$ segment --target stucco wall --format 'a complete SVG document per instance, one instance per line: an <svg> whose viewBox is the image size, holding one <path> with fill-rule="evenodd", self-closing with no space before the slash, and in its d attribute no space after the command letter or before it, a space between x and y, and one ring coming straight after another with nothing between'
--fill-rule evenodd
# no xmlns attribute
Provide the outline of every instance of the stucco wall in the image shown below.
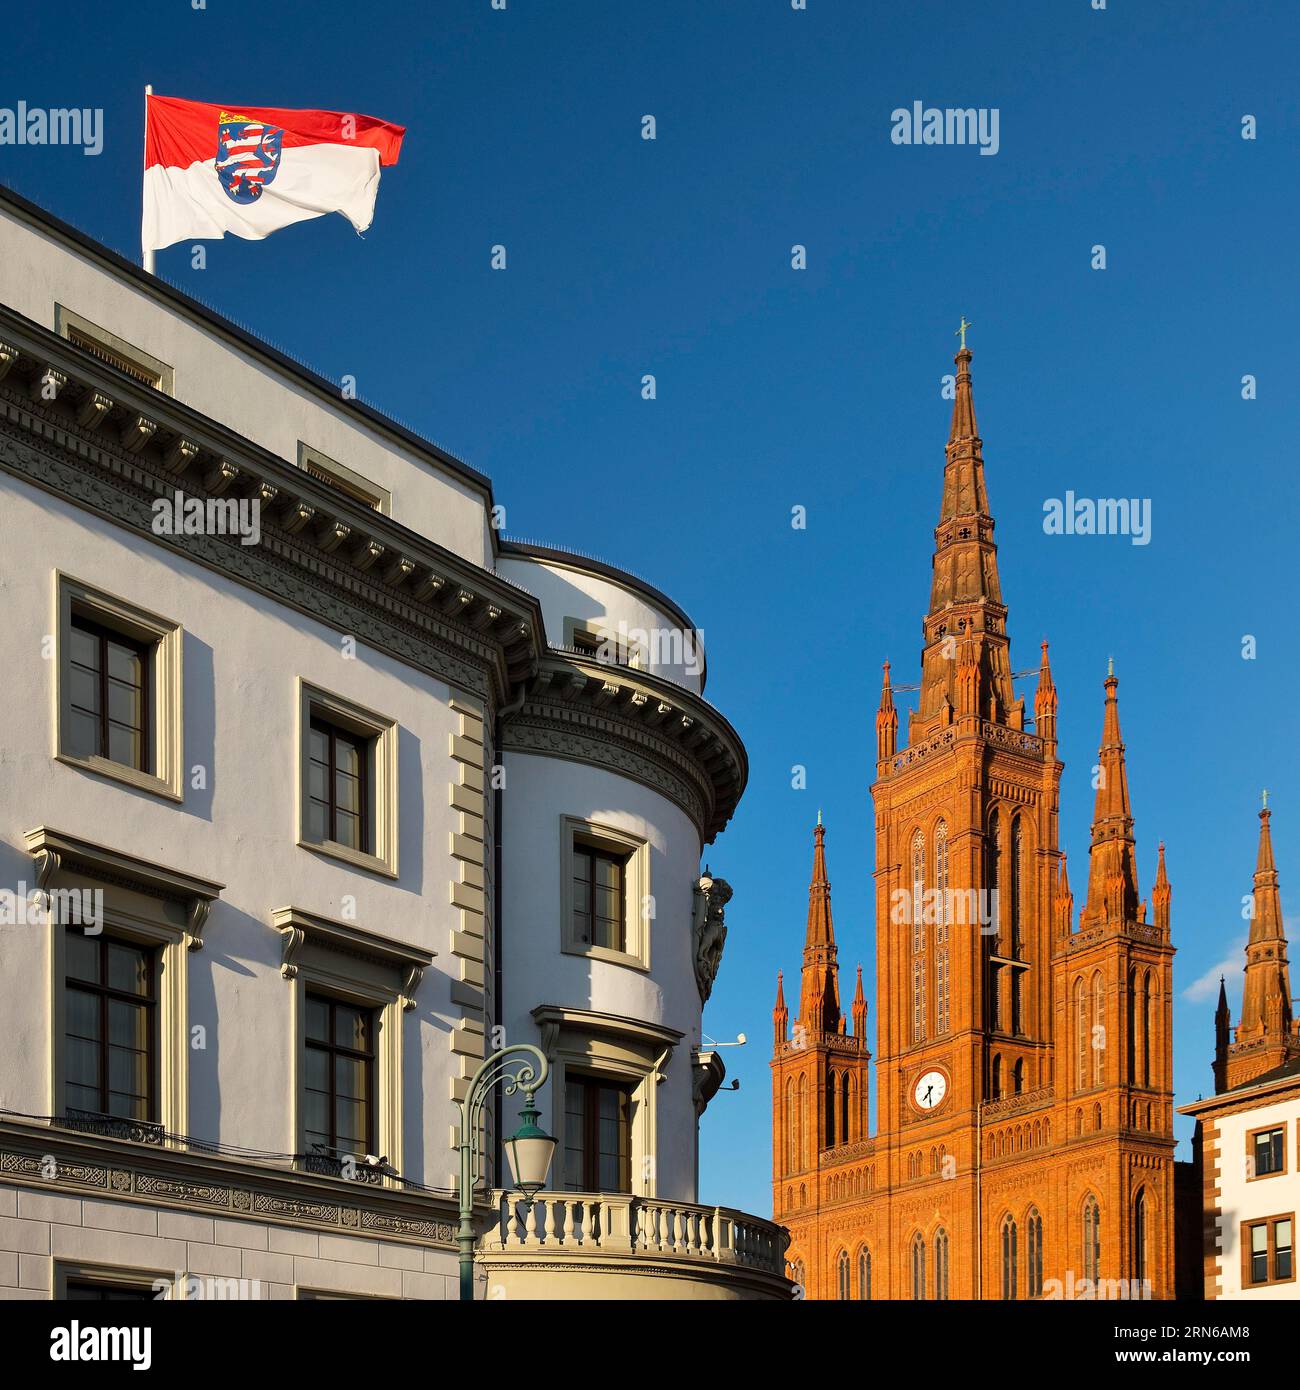
<svg viewBox="0 0 1300 1390"><path fill-rule="evenodd" d="M34 883L22 833L41 824L226 885L205 929L205 947L189 959L189 1022L207 1029L207 1048L190 1052L190 1133L282 1153L297 1149L291 1128L289 984L279 976L281 937L270 925L270 910L291 905L326 917L348 919L346 896L355 899L354 925L438 952L410 1012L404 1014L405 1174L442 1186L452 1173L449 1027L460 1011L449 1004L448 941L459 916L449 900L450 837L458 822L447 791L457 775L449 740L458 727L447 686L364 647L344 660L339 634L186 561L136 541L87 513L0 476L0 585L7 648L14 657L0 735L0 887ZM54 663L42 659L42 641L54 628L53 574L56 568L179 623L184 627L185 799L180 805L57 762L53 759ZM393 719L398 725L399 880L351 868L296 844L298 677ZM6 1046L0 1054L0 1106L45 1113L51 1034L44 928L0 926L0 979L4 980ZM189 788L189 768L206 767L207 789Z"/></svg>
<svg viewBox="0 0 1300 1390"><path fill-rule="evenodd" d="M506 754L506 789L502 813L504 1022L508 1042L539 1040L530 1012L537 1005L550 1004L664 1024L684 1033L656 1090L656 1196L688 1201L694 1198L696 1117L693 1106L690 1048L700 1041L701 1005L691 959L692 886L699 874L700 840L692 823L673 803L639 783L600 768L528 754ZM566 816L595 821L649 842L654 918L650 924L650 971L561 952L561 819Z"/></svg>

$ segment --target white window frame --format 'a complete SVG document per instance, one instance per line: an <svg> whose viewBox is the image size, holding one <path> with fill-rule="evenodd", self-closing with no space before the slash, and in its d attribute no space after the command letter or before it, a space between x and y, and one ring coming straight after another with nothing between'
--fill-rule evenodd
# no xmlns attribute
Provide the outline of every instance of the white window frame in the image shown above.
<svg viewBox="0 0 1300 1390"><path fill-rule="evenodd" d="M298 791L296 811L296 836L299 847L393 879L399 876L398 845L398 772L397 767L398 723L300 678L298 682ZM373 851L362 852L335 841L316 841L307 835L307 812L309 803L310 725L314 713L372 742L372 770L371 805Z"/></svg>
<svg viewBox="0 0 1300 1390"><path fill-rule="evenodd" d="M650 970L652 918L645 911L646 903L652 903L650 844L647 840L619 827L564 814L560 819L561 901L561 948L564 953L606 961L642 971ZM625 949L620 951L579 940L574 930L574 848L578 840L626 857L624 894L625 910Z"/></svg>
<svg viewBox="0 0 1300 1390"><path fill-rule="evenodd" d="M184 800L183 629L180 624L90 585L58 569L54 573L55 644L54 717L54 758L63 764L118 781L177 803ZM147 773L96 754L85 758L71 752L69 664L71 660L71 627L74 608L92 621L152 647L150 679L150 728L146 731L151 743L153 772Z"/></svg>

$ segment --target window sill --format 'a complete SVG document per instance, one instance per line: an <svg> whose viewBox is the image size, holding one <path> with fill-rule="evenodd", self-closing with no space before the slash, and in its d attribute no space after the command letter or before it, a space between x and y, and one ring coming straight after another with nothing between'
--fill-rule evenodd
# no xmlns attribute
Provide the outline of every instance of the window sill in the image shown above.
<svg viewBox="0 0 1300 1390"><path fill-rule="evenodd" d="M303 849L330 857L347 864L351 867L374 873L390 879L399 878L395 865L387 858L357 851L348 846L332 841L316 842L299 839L298 844Z"/></svg>
<svg viewBox="0 0 1300 1390"><path fill-rule="evenodd" d="M639 955L579 942L567 941L562 948L564 954L604 962L645 973L649 973L649 961Z"/></svg>
<svg viewBox="0 0 1300 1390"><path fill-rule="evenodd" d="M180 787L165 779L96 755L85 758L61 752L56 755L56 761L75 769L104 777L173 802L183 803Z"/></svg>

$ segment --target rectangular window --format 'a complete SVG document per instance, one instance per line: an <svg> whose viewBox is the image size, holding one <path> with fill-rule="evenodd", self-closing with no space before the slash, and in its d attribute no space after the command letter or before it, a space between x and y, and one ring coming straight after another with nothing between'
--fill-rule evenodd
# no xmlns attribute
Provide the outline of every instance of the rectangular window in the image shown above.
<svg viewBox="0 0 1300 1390"><path fill-rule="evenodd" d="M1259 1222L1243 1223L1242 1230L1243 1264L1243 1283L1248 1287L1290 1282L1295 1279L1294 1248L1294 1214L1267 1218Z"/></svg>
<svg viewBox="0 0 1300 1390"><path fill-rule="evenodd" d="M621 953L626 950L626 875L628 855L581 843L575 843L573 854L574 876L574 931L576 940Z"/></svg>
<svg viewBox="0 0 1300 1390"><path fill-rule="evenodd" d="M346 860L352 865L397 878L397 723L300 681L300 845Z"/></svg>
<svg viewBox="0 0 1300 1390"><path fill-rule="evenodd" d="M183 634L179 625L61 574L57 578L58 632L57 759L178 801L182 799L183 728L181 662Z"/></svg>
<svg viewBox="0 0 1300 1390"><path fill-rule="evenodd" d="M55 330L61 337L141 384L168 394L174 394L174 371L172 367L105 329L59 304L55 305Z"/></svg>
<svg viewBox="0 0 1300 1390"><path fill-rule="evenodd" d="M299 441L297 461L299 468L363 505L386 515L391 515L391 494L354 471Z"/></svg>
<svg viewBox="0 0 1300 1390"><path fill-rule="evenodd" d="M68 1279L63 1296L66 1301L154 1301L157 1296L151 1286L122 1283L99 1283L83 1279Z"/></svg>
<svg viewBox="0 0 1300 1390"><path fill-rule="evenodd" d="M373 1011L346 1002L310 993L306 995L304 1127L307 1151L333 1159L343 1154L363 1155L375 1152L375 1043L376 1019Z"/></svg>
<svg viewBox="0 0 1300 1390"><path fill-rule="evenodd" d="M1285 1172L1285 1127L1279 1126L1272 1128L1253 1131L1250 1136L1253 1165L1253 1177L1263 1177Z"/></svg>
<svg viewBox="0 0 1300 1390"><path fill-rule="evenodd" d="M157 1118L157 1031L156 954L150 948L104 935L89 937L81 929L67 928L66 938L64 1099L67 1111L149 1123Z"/></svg>
<svg viewBox="0 0 1300 1390"><path fill-rule="evenodd" d="M307 837L317 843L334 842L363 854L370 853L374 838L370 818L374 741L319 718L312 718L309 735L309 801L307 813Z"/></svg>
<svg viewBox="0 0 1300 1390"><path fill-rule="evenodd" d="M69 701L69 750L74 757L86 759L98 757L147 773L152 771L149 687L151 670L152 645L118 633L79 614L74 607L71 622Z"/></svg>
<svg viewBox="0 0 1300 1390"><path fill-rule="evenodd" d="M567 953L585 955L640 969L649 969L651 916L650 847L646 840L616 827L566 816L561 817L561 901L562 949Z"/></svg>
<svg viewBox="0 0 1300 1390"><path fill-rule="evenodd" d="M565 1184L569 1191L624 1193L631 1192L632 1095L628 1086L570 1072L565 1080Z"/></svg>

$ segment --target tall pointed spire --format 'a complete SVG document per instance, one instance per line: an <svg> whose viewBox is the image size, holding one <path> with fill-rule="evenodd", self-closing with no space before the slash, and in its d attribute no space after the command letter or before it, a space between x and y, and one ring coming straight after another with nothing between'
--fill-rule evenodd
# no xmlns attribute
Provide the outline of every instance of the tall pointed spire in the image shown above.
<svg viewBox="0 0 1300 1390"><path fill-rule="evenodd" d="M788 1024L789 1014L784 997L783 986L783 972L778 971L777 993L773 1011L774 1039L774 1051L778 1054L788 1038Z"/></svg>
<svg viewBox="0 0 1300 1390"><path fill-rule="evenodd" d="M1165 859L1165 843L1161 841L1158 848L1158 859L1157 872L1152 894L1154 911L1155 924L1158 929L1167 936L1170 929L1170 913L1172 890L1168 877Z"/></svg>
<svg viewBox="0 0 1300 1390"><path fill-rule="evenodd" d="M1067 856L1063 851L1060 856L1060 863L1055 900L1056 930L1058 935L1068 936L1073 928L1073 913L1074 899L1069 882L1067 868Z"/></svg>
<svg viewBox="0 0 1300 1390"><path fill-rule="evenodd" d="M1004 723L1014 702L1003 605L993 536L994 528L985 484L982 445L976 422L970 371L971 351L963 345L954 359L957 369L939 522L936 528L930 607L924 623L925 642L918 719L947 718L949 711L960 706L955 690L959 653L954 644L964 635L971 636L974 665L977 676L974 714Z"/></svg>
<svg viewBox="0 0 1300 1390"><path fill-rule="evenodd" d="M860 1044L864 1042L866 1034L866 1021L868 1008L863 988L861 963L857 967L855 992L852 1004L853 1034Z"/></svg>
<svg viewBox="0 0 1300 1390"><path fill-rule="evenodd" d="M1228 1088L1228 1059L1231 1036L1231 1020L1224 979L1221 975L1219 997L1215 1015L1215 1027L1216 1043L1213 1070L1216 1094L1220 1094Z"/></svg>
<svg viewBox="0 0 1300 1390"><path fill-rule="evenodd" d="M1139 920L1139 900L1132 817L1127 780L1124 746L1120 731L1117 696L1118 680L1113 674L1113 664L1103 685L1106 693L1102 736L1096 778L1096 795L1091 835L1090 866L1087 901L1080 918L1080 928L1106 921L1119 925Z"/></svg>
<svg viewBox="0 0 1300 1390"><path fill-rule="evenodd" d="M1247 962L1240 1020L1237 1032L1237 1043L1251 1042L1271 1034L1283 1036L1292 1033L1292 1000L1279 889L1270 830L1271 813L1266 806L1259 812L1260 828L1256 871L1254 876L1253 909L1246 952Z"/></svg>
<svg viewBox="0 0 1300 1390"><path fill-rule="evenodd" d="M1058 698L1050 666L1048 641L1044 639L1041 645L1040 671L1035 699L1035 732L1045 743L1054 744L1056 740L1056 731Z"/></svg>
<svg viewBox="0 0 1300 1390"><path fill-rule="evenodd" d="M841 1021L838 987L838 972L831 909L830 890L824 851L825 827L819 820L814 830L814 851L802 975L800 1021L810 1033L832 1033L838 1031Z"/></svg>
<svg viewBox="0 0 1300 1390"><path fill-rule="evenodd" d="M885 661L883 667L882 689L879 709L876 718L877 740L877 757L880 762L891 757L895 754L898 722L898 716L893 703L889 661Z"/></svg>

